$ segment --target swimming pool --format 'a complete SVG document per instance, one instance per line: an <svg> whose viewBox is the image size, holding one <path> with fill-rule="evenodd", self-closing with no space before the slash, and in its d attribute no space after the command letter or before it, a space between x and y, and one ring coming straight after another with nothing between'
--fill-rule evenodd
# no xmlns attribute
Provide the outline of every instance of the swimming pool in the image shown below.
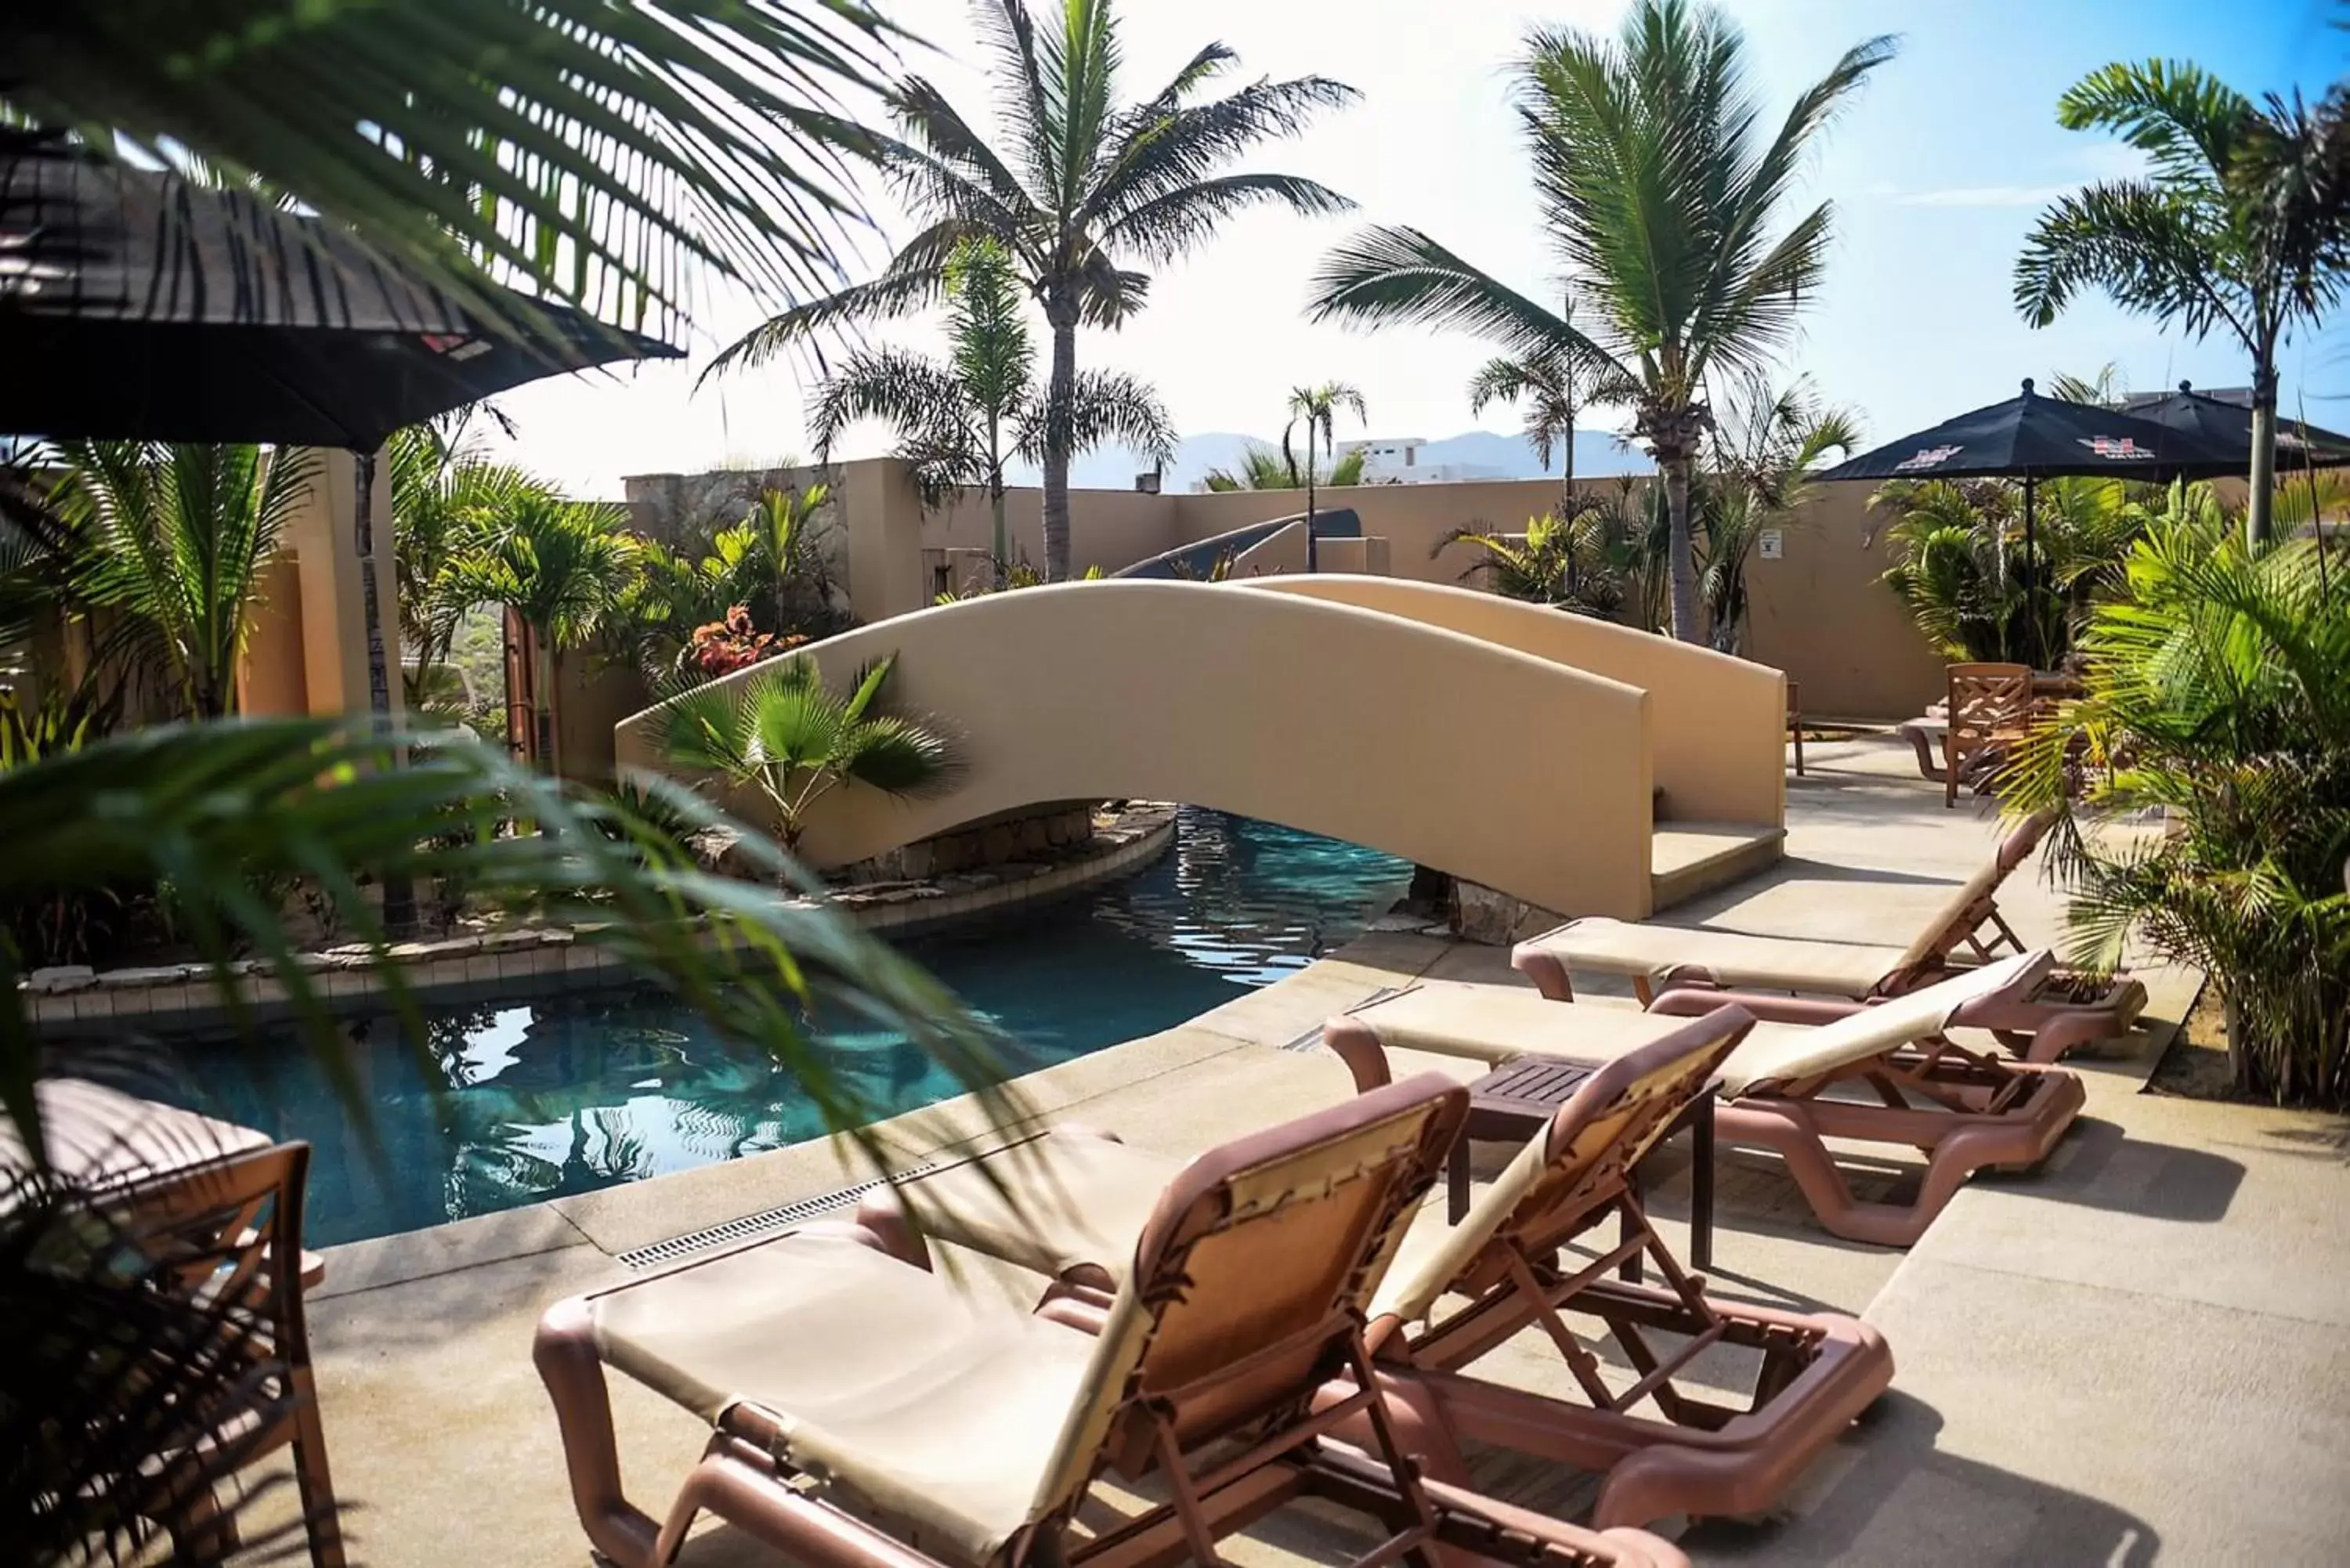
<svg viewBox="0 0 2350 1568"><path fill-rule="evenodd" d="M331 1244L405 1231L769 1150L823 1133L815 1107L760 1053L720 1043L691 1013L658 992L623 990L425 1009L427 1059L408 1048L390 1016L353 1019L344 1028L380 1152L373 1153L301 1045L255 1053L221 1043L185 1041L173 1053L183 1082L173 1097L314 1147L307 1221L314 1243ZM1406 890L1410 864L1374 851L1224 814L1184 808L1170 851L1137 876L995 923L909 944L908 949L1016 1044L1015 1072L1049 1064L1169 1027L1298 969L1358 933ZM869 1033L829 1036L839 1063L884 1116L913 1109L955 1093L956 1085L901 1039Z"/></svg>

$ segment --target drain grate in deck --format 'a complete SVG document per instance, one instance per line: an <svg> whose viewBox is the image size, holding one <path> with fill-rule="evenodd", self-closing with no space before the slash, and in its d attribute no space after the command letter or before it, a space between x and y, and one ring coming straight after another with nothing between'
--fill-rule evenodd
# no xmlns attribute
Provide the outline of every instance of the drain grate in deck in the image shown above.
<svg viewBox="0 0 2350 1568"><path fill-rule="evenodd" d="M666 1264L704 1251L762 1238L847 1206L889 1185L886 1179L877 1178L742 1217L618 1254L616 1260L632 1270L644 1270ZM900 1181L931 1174L941 1168L927 1161L898 1174Z"/></svg>

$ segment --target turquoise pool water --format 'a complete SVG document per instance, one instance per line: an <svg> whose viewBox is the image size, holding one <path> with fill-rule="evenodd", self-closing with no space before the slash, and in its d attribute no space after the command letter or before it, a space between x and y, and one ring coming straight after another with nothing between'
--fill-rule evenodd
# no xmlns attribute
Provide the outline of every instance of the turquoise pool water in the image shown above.
<svg viewBox="0 0 2350 1568"><path fill-rule="evenodd" d="M816 1109L762 1055L718 1042L691 1014L657 992L610 991L426 1009L428 1062L408 1047L391 1017L353 1019L345 1029L380 1153L373 1153L301 1048L254 1053L219 1043L184 1041L173 1052L184 1082L170 1094L251 1126L315 1145L307 1224L316 1245L400 1231L761 1152L821 1134ZM1411 867L1389 856L1254 821L1187 807L1170 852L1134 877L993 925L910 945L909 950L1015 1042L1024 1071L1171 1026L1296 969L1352 937L1403 894ZM955 1092L953 1084L901 1039L867 1034L830 1037L839 1063L885 1115L916 1108Z"/></svg>

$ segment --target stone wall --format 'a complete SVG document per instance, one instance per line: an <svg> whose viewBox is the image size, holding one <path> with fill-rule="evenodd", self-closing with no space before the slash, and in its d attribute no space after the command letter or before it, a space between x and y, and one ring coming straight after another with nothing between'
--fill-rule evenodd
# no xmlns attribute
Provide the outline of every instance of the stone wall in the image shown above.
<svg viewBox="0 0 2350 1568"><path fill-rule="evenodd" d="M1087 845L1094 836L1097 826L1096 802L1056 803L998 815L843 868L837 875L852 885L878 881L914 880L998 867Z"/></svg>

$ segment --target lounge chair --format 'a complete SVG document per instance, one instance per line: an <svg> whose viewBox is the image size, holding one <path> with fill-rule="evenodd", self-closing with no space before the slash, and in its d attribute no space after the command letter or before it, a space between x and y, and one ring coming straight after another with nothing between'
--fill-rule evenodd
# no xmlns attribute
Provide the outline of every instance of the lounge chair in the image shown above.
<svg viewBox="0 0 2350 1568"><path fill-rule="evenodd" d="M1983 1017L2005 1017L2045 979L2054 959L2043 950L2001 961L1877 1003L1804 1000L1695 988L1664 992L1646 1012L1608 1006L1562 1007L1528 992L1494 986L1427 985L1329 1022L1324 1036L1366 1090L1388 1080L1388 1050L1430 1052L1495 1063L1528 1054L1606 1061L1652 1043L1730 1001L1761 1019L1717 1073L1716 1142L1777 1152L1825 1230L1849 1239L1897 1248L1913 1244L1972 1174L1984 1167L2017 1168L2037 1164L2060 1140L2085 1101L2082 1081L2070 1071L1964 1051L1946 1033ZM1923 1150L1929 1159L1913 1199L1902 1204L1856 1200L1825 1141L1832 1138Z"/></svg>
<svg viewBox="0 0 2350 1568"><path fill-rule="evenodd" d="M1401 1456L1376 1397L1365 1391L1311 1410L1317 1390L1342 1375L1368 1389L1361 1315L1466 1111L1461 1091L1432 1074L1226 1146L1176 1171L1142 1225L1130 1278L1088 1333L969 1296L927 1272L927 1253L889 1252L886 1239L852 1225L814 1226L556 1306L541 1324L535 1357L557 1410L577 1511L597 1550L629 1568L668 1563L697 1515L709 1511L796 1562L826 1568L1085 1563L1123 1568L1217 1560L1214 1542L1297 1495L1323 1495L1377 1519L1386 1535L1359 1563L1493 1556L1564 1568L1615 1564L1687 1568L1681 1554L1645 1533L1580 1531L1421 1477ZM712 1425L710 1447L660 1526L622 1496L605 1365L682 1404ZM1170 1500L1096 1532L1077 1516L1098 1477L1155 1475ZM1368 1434L1367 1453L1330 1440L1339 1427Z"/></svg>
<svg viewBox="0 0 2350 1568"><path fill-rule="evenodd" d="M1844 1316L1794 1314L1713 1302L1671 1257L1641 1210L1627 1173L1709 1079L1752 1021L1741 1008L1725 1007L1673 1027L1608 1064L1584 1085L1455 1228L1419 1225L1369 1308L1368 1341L1406 1449L1437 1482L1467 1485L1462 1439L1511 1448L1600 1474L1596 1525L1639 1524L1672 1516L1760 1513L1890 1380L1890 1355L1876 1331ZM1036 1142L990 1182L965 1169L909 1185L903 1204L868 1203L860 1223L929 1232L1055 1276L1045 1307L1083 1322L1083 1297L1110 1280L1129 1290L1112 1236L1140 1234L1142 1217L1124 1198L1143 1168L1171 1169L1174 1161L1064 1128ZM1552 1398L1468 1377L1461 1371L1527 1325L1541 1324L1565 1360L1577 1394ZM1720 1342L1760 1352L1751 1408L1722 1407L1683 1391L1674 1379L1693 1357ZM1595 1356L1562 1319L1565 1312L1596 1316L1621 1347L1637 1377L1621 1390L1605 1385ZM1654 1258L1665 1287L1634 1285L1607 1276L1638 1255ZM1558 1251L1612 1219L1621 1229L1589 1262ZM1470 1297L1466 1308L1416 1332L1451 1292ZM1028 1198L1017 1214L994 1195L1008 1186ZM1082 1220L1072 1228L1062 1194L1080 1194ZM1083 1184L1109 1169L1123 1179L1097 1189ZM1679 1337L1669 1351L1649 1343L1653 1330ZM1652 1399L1659 1417L1630 1413Z"/></svg>
<svg viewBox="0 0 2350 1568"><path fill-rule="evenodd" d="M2004 837L1990 862L1950 894L1904 946L1843 942L1589 918L1569 922L1515 945L1511 961L1547 999L1573 1001L1575 971L1627 977L1644 1006L1666 988L1752 989L1866 1001L1898 995L2026 949L1996 904L1997 890L2039 844L2052 819L2037 813L2019 822ZM2054 1063L2074 1047L2126 1033L2147 1000L2143 983L2126 976L2088 991L2068 977L2051 976L2034 994L2018 997L1997 1017L1977 1008L1977 1020L2019 1056L2034 1063Z"/></svg>

